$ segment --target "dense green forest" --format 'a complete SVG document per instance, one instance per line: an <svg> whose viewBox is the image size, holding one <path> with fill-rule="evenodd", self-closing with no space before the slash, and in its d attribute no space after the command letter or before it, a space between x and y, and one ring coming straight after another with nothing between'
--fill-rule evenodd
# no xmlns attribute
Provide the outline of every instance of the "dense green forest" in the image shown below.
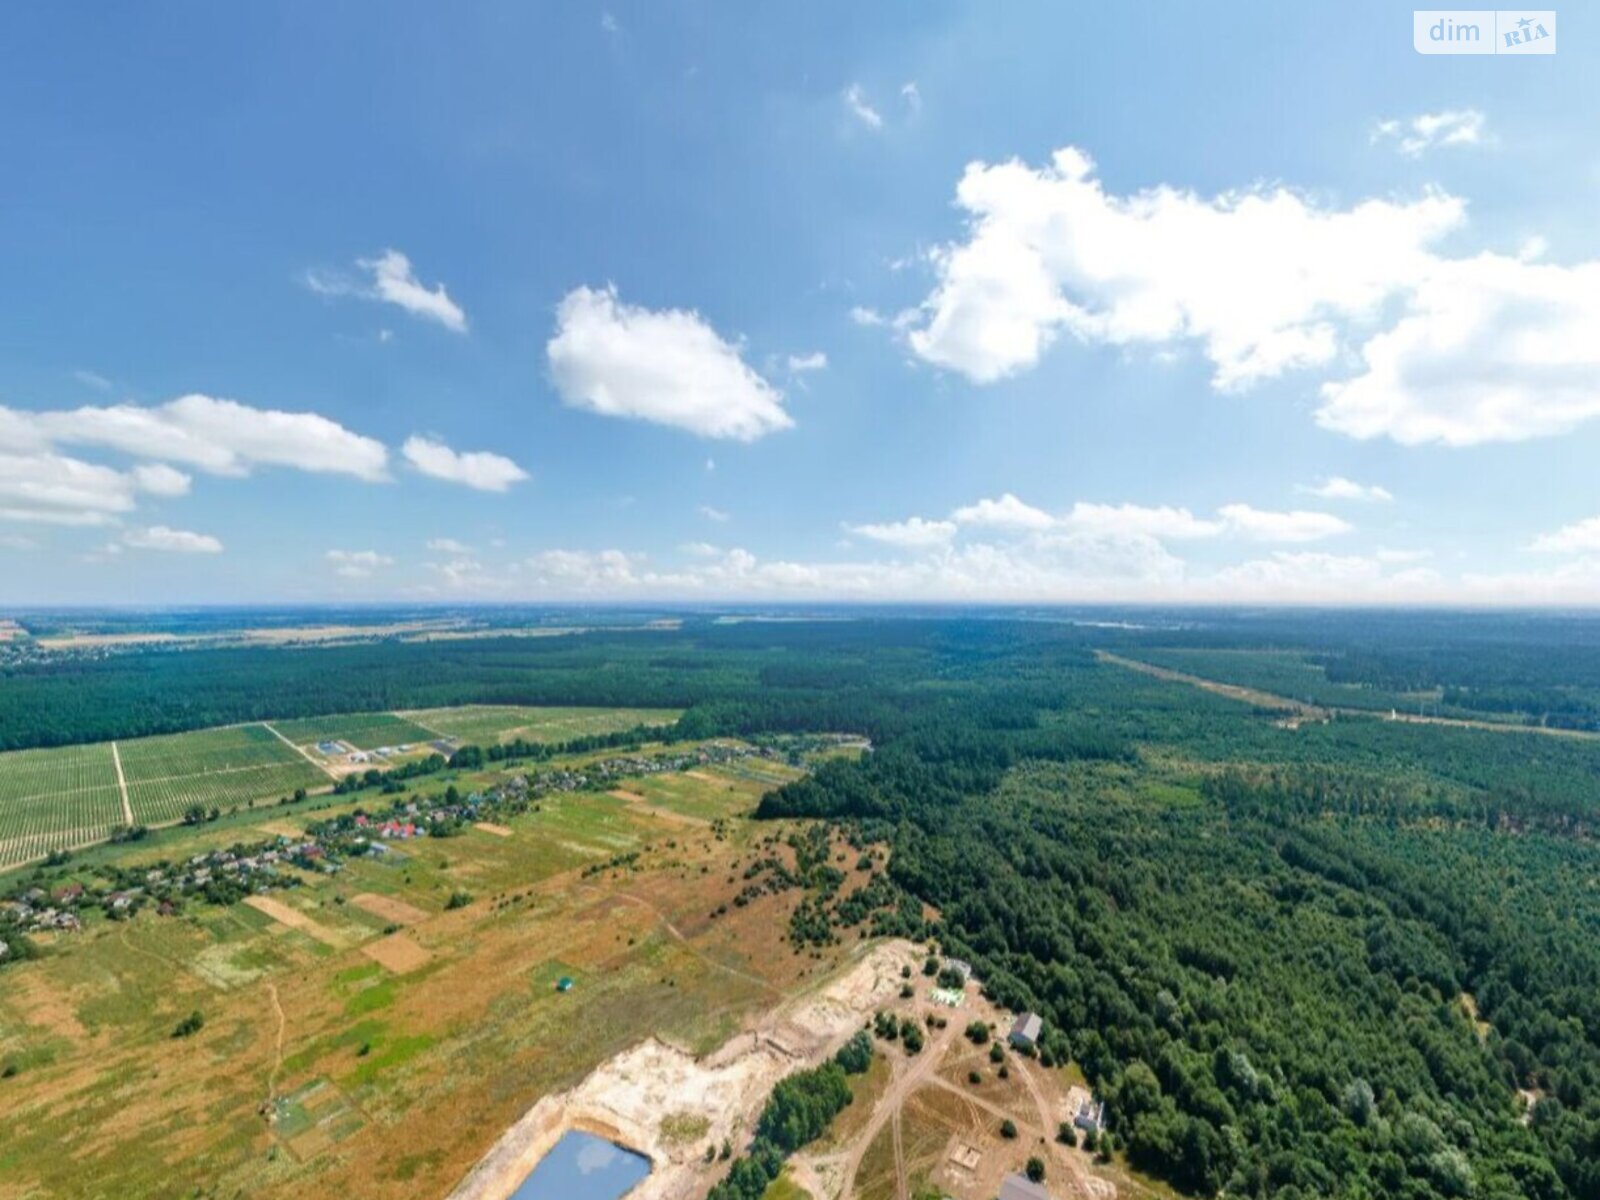
<svg viewBox="0 0 1600 1200"><path fill-rule="evenodd" d="M1600 620L1410 614L1129 614L1128 629L1076 622L1061 614L969 614L727 624L688 619L681 630L284 650L211 649L25 664L0 677L0 734L10 746L118 737L245 719L474 701L684 707L679 736L839 730L868 735L874 748L767 795L758 815L836 820L860 843L888 843L892 884L939 914L932 929L948 950L972 960L995 997L1046 1016L1052 1053L1069 1052L1108 1100L1111 1123L1133 1164L1192 1193L1260 1196L1600 1198L1600 742L1521 731L1409 725L1356 716L1287 730L1272 713L1096 660L1094 653L1273 651L1281 669L1313 673L1334 687L1583 696L1600 681ZM752 1187L838 1100L833 1074L793 1086L741 1176Z"/></svg>

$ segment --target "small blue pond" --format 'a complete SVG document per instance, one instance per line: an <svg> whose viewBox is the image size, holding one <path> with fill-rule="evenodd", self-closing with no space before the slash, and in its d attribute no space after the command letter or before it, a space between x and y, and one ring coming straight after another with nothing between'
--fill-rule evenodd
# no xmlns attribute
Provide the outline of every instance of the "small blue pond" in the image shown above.
<svg viewBox="0 0 1600 1200"><path fill-rule="evenodd" d="M600 1137L570 1129L543 1158L512 1196L512 1200L618 1200L648 1175L650 1167L648 1159Z"/></svg>

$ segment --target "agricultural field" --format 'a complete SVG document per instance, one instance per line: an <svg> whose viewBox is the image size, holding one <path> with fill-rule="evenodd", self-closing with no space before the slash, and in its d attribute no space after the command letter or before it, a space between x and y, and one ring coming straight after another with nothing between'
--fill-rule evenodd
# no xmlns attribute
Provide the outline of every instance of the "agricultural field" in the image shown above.
<svg viewBox="0 0 1600 1200"><path fill-rule="evenodd" d="M221 908L194 901L176 918L145 911L128 922L94 921L78 934L43 940L44 957L8 968L0 997L0 1061L17 1069L5 1081L7 1149L0 1157L0 1194L82 1196L154 1194L404 1198L445 1195L499 1135L540 1097L579 1083L600 1063L653 1036L702 1055L787 997L805 994L859 946L798 954L771 931L784 928L799 893L763 895L741 908L728 904L744 882L735 867L775 828L742 821L749 790L685 776L704 795L681 806L729 818L717 831L662 807L586 792L550 796L503 827L397 846L381 860L352 859L339 874ZM158 844L117 847L128 865L184 854L215 839L207 828L168 830ZM174 1026L197 1011L204 1027L192 1037L174 1038ZM454 780L475 787L498 776L487 773ZM565 995L554 986L563 976L576 982Z"/></svg>
<svg viewBox="0 0 1600 1200"><path fill-rule="evenodd" d="M309 746L324 741L340 741L360 750L427 742L436 736L429 731L391 712L341 714L321 717L274 721L269 724L284 738L298 746Z"/></svg>
<svg viewBox="0 0 1600 1200"><path fill-rule="evenodd" d="M670 725L682 715L678 710L664 709L496 706L464 706L400 713L401 717L409 718L437 735L456 738L464 743L485 746L521 739L530 742L561 742L580 737L612 733L643 725Z"/></svg>
<svg viewBox="0 0 1600 1200"><path fill-rule="evenodd" d="M664 809L688 819L708 822L726 814L748 815L766 791L798 777L802 772L777 763L762 762L762 779L738 773L744 763L730 763L682 773L662 773L630 781L616 794L627 794L654 808Z"/></svg>
<svg viewBox="0 0 1600 1200"><path fill-rule="evenodd" d="M94 745L18 751L0 754L0 870L52 852L104 837L124 819L110 745L103 743Z"/></svg>
<svg viewBox="0 0 1600 1200"><path fill-rule="evenodd" d="M327 784L328 778L263 725L249 725L140 739L117 743L133 815L137 823L155 825L179 820L189 805L224 808L282 797L299 788L313 788Z"/></svg>
<svg viewBox="0 0 1600 1200"><path fill-rule="evenodd" d="M394 764L383 760L355 765L316 750L319 741L336 741L363 750L409 743L415 750L393 762L434 752L430 744L446 734L464 743L490 744L514 738L552 742L677 720L676 710L468 706L428 710L415 715L434 728L395 713L364 713L251 724L77 746L0 753L0 870L104 839L120 824L164 825L180 820L191 805L227 810L278 799L302 788L313 791L327 787L333 775ZM747 785L769 785L789 777L780 769L750 763ZM126 782L126 811L116 775L116 753Z"/></svg>

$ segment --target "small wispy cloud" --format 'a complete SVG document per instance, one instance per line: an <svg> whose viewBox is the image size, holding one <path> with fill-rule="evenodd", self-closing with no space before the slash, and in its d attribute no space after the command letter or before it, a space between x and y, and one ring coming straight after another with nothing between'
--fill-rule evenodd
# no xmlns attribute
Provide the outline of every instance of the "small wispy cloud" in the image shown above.
<svg viewBox="0 0 1600 1200"><path fill-rule="evenodd" d="M392 247L374 258L357 260L356 267L366 278L335 271L313 269L306 272L304 282L311 291L324 296L348 296L392 304L421 319L432 321L458 333L467 333L468 324L465 312L449 295L443 282L430 287L418 280L408 256Z"/></svg>
<svg viewBox="0 0 1600 1200"><path fill-rule="evenodd" d="M825 369L828 365L827 355L822 350L807 354L801 355L789 355L787 359L787 367L790 372L798 374L819 371Z"/></svg>
<svg viewBox="0 0 1600 1200"><path fill-rule="evenodd" d="M350 551L335 549L326 552L325 559L340 577L357 579L369 577L378 569L392 565L394 561L391 557L372 550Z"/></svg>
<svg viewBox="0 0 1600 1200"><path fill-rule="evenodd" d="M1435 147L1463 147L1488 145L1491 140L1487 132L1485 114L1473 108L1421 114L1408 119L1389 119L1377 122L1370 137L1373 143L1392 141L1400 153L1410 157L1418 157Z"/></svg>
<svg viewBox="0 0 1600 1200"><path fill-rule="evenodd" d="M122 537L121 544L131 548L168 552L214 554L223 551L223 544L215 536L158 525L143 529L128 530Z"/></svg>
<svg viewBox="0 0 1600 1200"><path fill-rule="evenodd" d="M1384 486L1362 484L1340 476L1333 476L1316 485L1298 485L1296 491L1326 499L1368 502L1389 502L1394 499L1393 494Z"/></svg>
<svg viewBox="0 0 1600 1200"><path fill-rule="evenodd" d="M105 376L92 370L80 368L72 372L73 378L79 382L98 391L107 392L113 390L113 382Z"/></svg>
<svg viewBox="0 0 1600 1200"><path fill-rule="evenodd" d="M725 523L731 519L731 514L725 511L709 505L701 504L697 510L699 515L708 520L719 523Z"/></svg>
<svg viewBox="0 0 1600 1200"><path fill-rule="evenodd" d="M856 119L868 127L874 129L881 129L884 123L882 115L868 102L863 87L858 83L852 83L843 91L843 99L848 109Z"/></svg>

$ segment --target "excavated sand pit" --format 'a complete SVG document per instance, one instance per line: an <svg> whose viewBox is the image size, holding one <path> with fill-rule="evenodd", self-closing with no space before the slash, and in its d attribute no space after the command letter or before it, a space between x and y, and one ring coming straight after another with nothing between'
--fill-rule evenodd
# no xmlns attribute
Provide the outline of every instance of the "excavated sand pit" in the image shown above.
<svg viewBox="0 0 1600 1200"><path fill-rule="evenodd" d="M448 1200L507 1200L564 1133L573 1128L600 1136L651 1159L652 1173L629 1194L629 1200L686 1200L704 1191L710 1179L703 1158L706 1145L720 1145L725 1138L740 1147L774 1084L786 1074L821 1062L862 1026L867 1015L898 997L903 966L919 967L924 952L907 941L880 943L825 985L784 1002L702 1060L654 1038L634 1046L603 1064L574 1089L544 1097L510 1128L454 1190ZM706 1134L687 1143L664 1134L661 1118L670 1113L677 1120L705 1119Z"/></svg>

